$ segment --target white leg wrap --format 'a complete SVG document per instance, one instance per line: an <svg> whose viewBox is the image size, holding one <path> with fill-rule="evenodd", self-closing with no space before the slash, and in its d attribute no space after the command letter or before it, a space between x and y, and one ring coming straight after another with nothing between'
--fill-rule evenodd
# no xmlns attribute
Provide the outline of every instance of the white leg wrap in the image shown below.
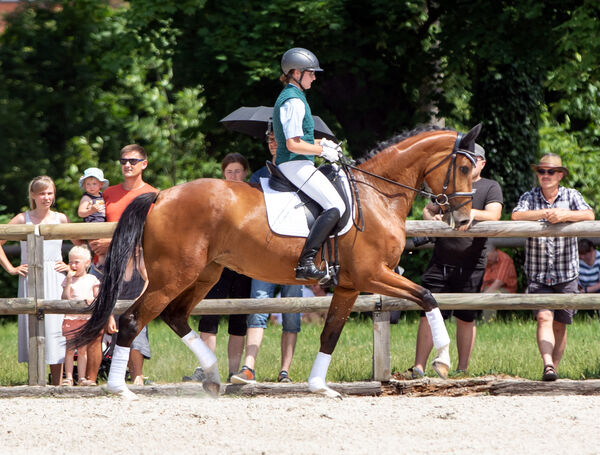
<svg viewBox="0 0 600 455"><path fill-rule="evenodd" d="M449 345L450 339L442 316L439 308L435 308L430 311L425 313L431 330L433 341L435 348L439 350L439 349Z"/></svg>
<svg viewBox="0 0 600 455"><path fill-rule="evenodd" d="M325 380L328 369L331 359L331 355L326 354L319 352L316 357L308 381L309 389L314 392L326 389L327 388Z"/></svg>
<svg viewBox="0 0 600 455"><path fill-rule="evenodd" d="M450 367L451 365L450 357L449 352L449 344L437 349L437 356L434 362L440 362Z"/></svg>
<svg viewBox="0 0 600 455"><path fill-rule="evenodd" d="M211 366L216 365L217 359L215 355L202 340L199 334L192 330L192 331L183 337L181 339L196 356L199 362L200 367L206 372Z"/></svg>
<svg viewBox="0 0 600 455"><path fill-rule="evenodd" d="M136 395L127 388L125 381L126 370L129 358L130 348L117 345L115 345L107 383L107 388L108 392L118 394L127 399L137 399Z"/></svg>
<svg viewBox="0 0 600 455"><path fill-rule="evenodd" d="M217 362L216 361L209 367L205 368L203 367L204 372L206 376L205 382L209 382L217 384L220 384L220 376L219 374Z"/></svg>

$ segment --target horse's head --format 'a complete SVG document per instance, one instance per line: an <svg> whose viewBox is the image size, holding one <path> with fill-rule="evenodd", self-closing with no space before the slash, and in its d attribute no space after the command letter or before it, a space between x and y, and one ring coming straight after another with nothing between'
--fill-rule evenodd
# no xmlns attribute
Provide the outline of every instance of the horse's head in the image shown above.
<svg viewBox="0 0 600 455"><path fill-rule="evenodd" d="M441 207L444 221L454 228L468 224L470 220L471 205L473 192L472 187L472 170L475 165L475 159L473 154L475 146L475 141L481 129L481 124L477 124L466 134L458 133L453 145L449 148L432 154L431 163L427 168L424 177L427 184L436 196L432 197L432 201Z"/></svg>

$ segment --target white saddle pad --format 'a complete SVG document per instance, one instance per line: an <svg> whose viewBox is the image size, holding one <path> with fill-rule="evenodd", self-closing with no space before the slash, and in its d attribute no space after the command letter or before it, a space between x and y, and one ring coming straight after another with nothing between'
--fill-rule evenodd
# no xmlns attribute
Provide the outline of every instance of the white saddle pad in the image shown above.
<svg viewBox="0 0 600 455"><path fill-rule="evenodd" d="M307 237L309 233L309 229L303 204L296 192L282 192L274 190L269 186L269 178L261 178L260 181L264 194L267 211L268 224L272 231L280 235L300 237ZM349 231L351 227L354 214L354 209L351 217L338 235L342 235ZM350 194L349 184L345 175L341 176L347 194Z"/></svg>

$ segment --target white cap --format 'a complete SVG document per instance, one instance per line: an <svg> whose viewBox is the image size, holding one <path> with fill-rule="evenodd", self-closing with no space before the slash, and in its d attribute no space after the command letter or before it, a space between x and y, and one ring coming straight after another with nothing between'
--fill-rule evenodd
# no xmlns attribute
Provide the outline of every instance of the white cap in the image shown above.
<svg viewBox="0 0 600 455"><path fill-rule="evenodd" d="M106 189L110 183L106 178L105 180L103 172L101 169L92 167L85 170L83 176L79 180L79 184L80 188L84 189L83 184L86 178L91 177L96 177L99 181L103 183L102 190Z"/></svg>

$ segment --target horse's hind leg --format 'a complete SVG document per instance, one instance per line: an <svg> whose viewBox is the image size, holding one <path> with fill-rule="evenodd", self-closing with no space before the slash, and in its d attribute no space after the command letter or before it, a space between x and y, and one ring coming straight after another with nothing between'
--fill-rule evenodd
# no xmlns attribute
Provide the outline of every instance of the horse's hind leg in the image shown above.
<svg viewBox="0 0 600 455"><path fill-rule="evenodd" d="M337 398L341 398L341 395L327 386L325 380L332 354L339 339L340 335L357 297L360 292L353 289L348 289L337 286L335 290L328 312L324 328L321 334L321 346L314 363L308 381L309 389L313 392L322 394L329 397Z"/></svg>
<svg viewBox="0 0 600 455"><path fill-rule="evenodd" d="M203 271L201 279L186 290L167 306L161 314L161 318L169 325L195 355L206 376L203 382L203 389L212 396L218 396L220 388L220 380L216 356L201 339L198 333L191 329L188 321L192 310L205 296L218 279L223 267L214 264Z"/></svg>
<svg viewBox="0 0 600 455"><path fill-rule="evenodd" d="M130 346L135 338L149 322L157 317L173 299L177 297L185 288L160 282L160 280L149 281L147 288L136 300L133 305L122 314L119 319L119 329L111 363L107 385L107 391L117 394L127 399L136 399L135 395L127 387L125 383L125 375L130 354ZM188 275L189 283L193 283L196 277ZM181 276L182 282L186 278Z"/></svg>

